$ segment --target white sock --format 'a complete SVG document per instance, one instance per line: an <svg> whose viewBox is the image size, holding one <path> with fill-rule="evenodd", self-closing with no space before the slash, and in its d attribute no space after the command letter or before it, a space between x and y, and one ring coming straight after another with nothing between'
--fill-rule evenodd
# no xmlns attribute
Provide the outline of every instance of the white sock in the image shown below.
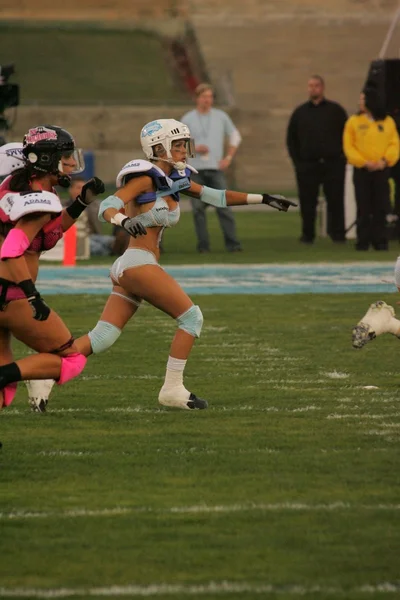
<svg viewBox="0 0 400 600"><path fill-rule="evenodd" d="M169 356L167 366L164 384L163 388L173 388L183 386L183 374L184 370L187 360L179 359Z"/></svg>

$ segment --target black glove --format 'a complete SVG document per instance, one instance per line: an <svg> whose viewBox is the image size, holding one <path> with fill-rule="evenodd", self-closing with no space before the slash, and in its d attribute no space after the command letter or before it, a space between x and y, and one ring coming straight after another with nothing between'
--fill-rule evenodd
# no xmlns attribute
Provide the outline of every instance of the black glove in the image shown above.
<svg viewBox="0 0 400 600"><path fill-rule="evenodd" d="M22 290L25 294L30 305L33 313L33 319L40 321L44 321L48 318L50 313L50 309L44 301L37 290L32 280L29 279L19 282L18 285Z"/></svg>
<svg viewBox="0 0 400 600"><path fill-rule="evenodd" d="M71 218L75 220L79 218L79 217L89 204L95 200L95 196L104 192L105 188L104 183L98 177L93 177L85 183L82 187L81 195L80 193L71 205L66 208L66 212L68 213ZM86 198L88 190L92 192L92 195Z"/></svg>
<svg viewBox="0 0 400 600"><path fill-rule="evenodd" d="M287 212L290 206L297 207L297 203L287 199L283 195L278 195L262 194L263 198L262 203L266 204L278 210L278 211L282 211Z"/></svg>
<svg viewBox="0 0 400 600"><path fill-rule="evenodd" d="M132 236L135 238L139 235L147 235L146 228L140 222L137 217L130 218L126 217L121 223L121 226Z"/></svg>
<svg viewBox="0 0 400 600"><path fill-rule="evenodd" d="M87 205L91 203L94 199L94 196L104 193L105 187L103 181L97 177L93 177L85 183L82 187L81 194L76 198ZM88 191L92 192L93 197L91 197L86 200L86 196Z"/></svg>

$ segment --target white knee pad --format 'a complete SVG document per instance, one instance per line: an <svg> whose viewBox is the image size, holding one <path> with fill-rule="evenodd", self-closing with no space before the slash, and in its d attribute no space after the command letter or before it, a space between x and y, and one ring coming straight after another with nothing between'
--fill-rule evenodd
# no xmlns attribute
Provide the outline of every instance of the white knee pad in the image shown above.
<svg viewBox="0 0 400 600"><path fill-rule="evenodd" d="M96 325L94 329L89 332L88 335L90 340L93 353L96 354L100 353L106 350L112 346L117 340L121 334L121 330L112 324L105 321L99 321Z"/></svg>
<svg viewBox="0 0 400 600"><path fill-rule="evenodd" d="M178 324L179 328L183 330L194 337L198 338L200 335L203 323L203 316L199 306L194 305L176 319Z"/></svg>

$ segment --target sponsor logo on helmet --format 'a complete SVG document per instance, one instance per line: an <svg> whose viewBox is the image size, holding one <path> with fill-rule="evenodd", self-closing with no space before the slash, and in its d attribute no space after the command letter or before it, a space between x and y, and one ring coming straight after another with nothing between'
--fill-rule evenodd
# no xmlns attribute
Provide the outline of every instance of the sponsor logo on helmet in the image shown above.
<svg viewBox="0 0 400 600"><path fill-rule="evenodd" d="M57 134L55 131L42 126L38 126L29 130L25 137L25 144L34 144L40 141L49 140L57 140Z"/></svg>
<svg viewBox="0 0 400 600"><path fill-rule="evenodd" d="M153 135L155 133L162 129L162 125L157 121L153 121L148 124L143 128L141 136L142 138Z"/></svg>

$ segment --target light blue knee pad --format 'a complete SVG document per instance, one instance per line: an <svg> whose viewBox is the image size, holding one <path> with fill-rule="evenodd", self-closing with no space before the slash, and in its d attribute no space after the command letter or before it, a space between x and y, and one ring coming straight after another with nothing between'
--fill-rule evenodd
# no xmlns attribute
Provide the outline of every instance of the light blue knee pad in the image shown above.
<svg viewBox="0 0 400 600"><path fill-rule="evenodd" d="M200 337L200 335L203 323L203 317L202 313L200 309L197 305L194 305L176 319L180 329L184 330L186 332L196 338Z"/></svg>
<svg viewBox="0 0 400 600"><path fill-rule="evenodd" d="M114 344L117 340L121 334L121 330L115 326L105 321L99 321L96 325L94 329L90 331L88 335L90 340L92 349L94 354L100 353L106 350Z"/></svg>

